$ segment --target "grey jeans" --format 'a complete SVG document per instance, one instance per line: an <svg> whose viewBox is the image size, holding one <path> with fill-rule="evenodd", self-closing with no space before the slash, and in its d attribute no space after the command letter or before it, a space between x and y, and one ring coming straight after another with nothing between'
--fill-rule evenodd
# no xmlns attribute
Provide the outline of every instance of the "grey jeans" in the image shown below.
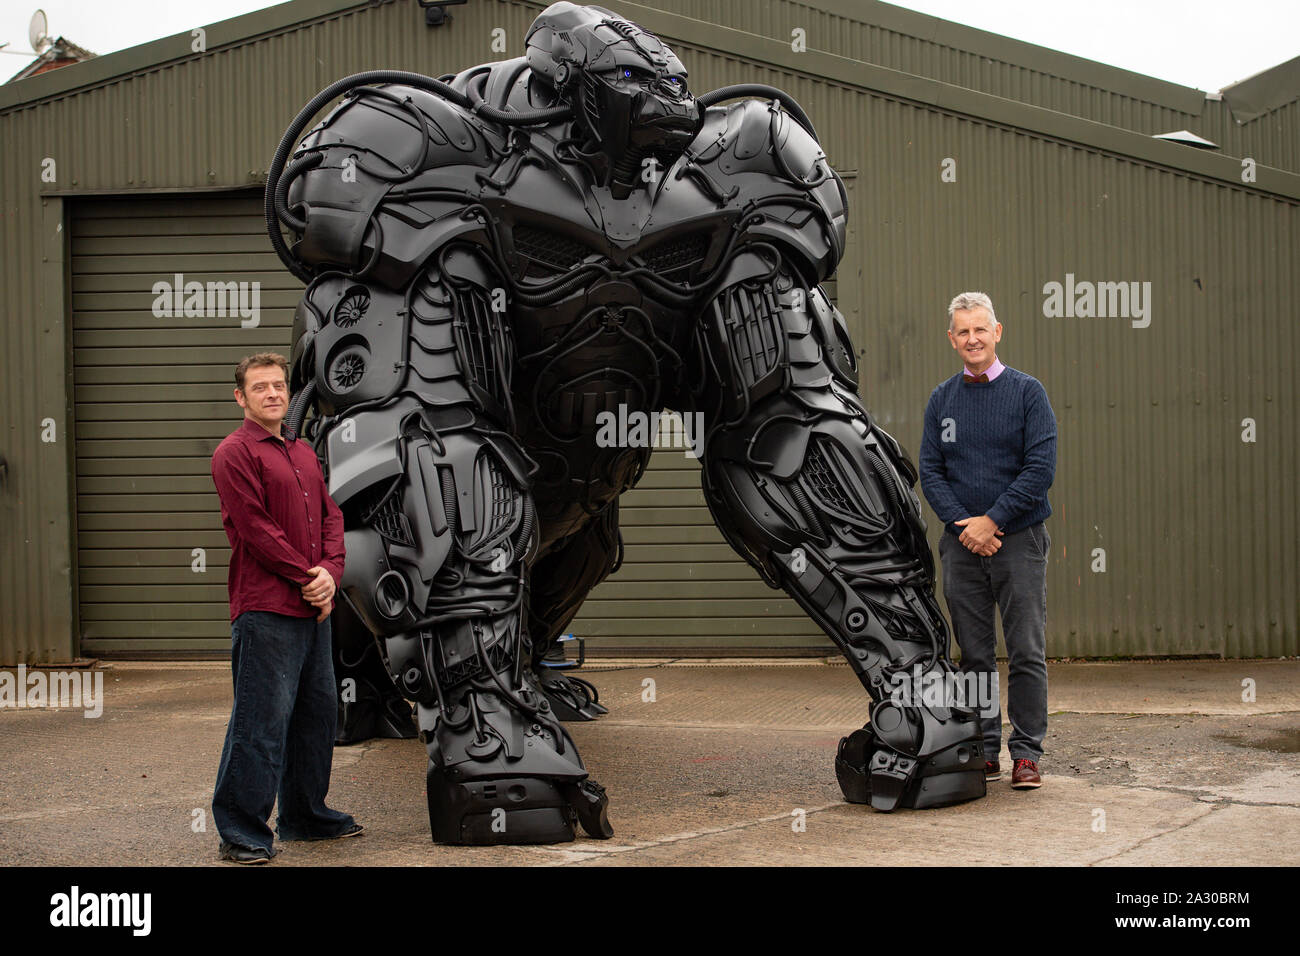
<svg viewBox="0 0 1300 956"><path fill-rule="evenodd" d="M1012 759L1040 760L1047 727L1047 676L1045 660L1046 572L1051 539L1041 522L1023 530L1001 536L1002 547L991 557L981 557L968 550L955 535L945 529L939 548L943 571L944 594L961 656L962 671L991 673L990 681L996 681L996 646L995 605L1000 609L1008 656L1008 716L1013 729L1007 746ZM980 718L987 760L996 760L1000 751L1002 723L1000 706L996 716Z"/></svg>

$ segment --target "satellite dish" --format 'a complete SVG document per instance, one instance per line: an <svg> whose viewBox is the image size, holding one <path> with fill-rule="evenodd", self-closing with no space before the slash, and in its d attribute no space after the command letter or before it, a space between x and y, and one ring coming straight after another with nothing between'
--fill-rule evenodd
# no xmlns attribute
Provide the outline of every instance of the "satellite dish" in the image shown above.
<svg viewBox="0 0 1300 956"><path fill-rule="evenodd" d="M48 23L46 15L43 10L39 9L32 16L29 26L29 41L33 50L38 54L43 52L45 48L51 45L51 41L48 35Z"/></svg>

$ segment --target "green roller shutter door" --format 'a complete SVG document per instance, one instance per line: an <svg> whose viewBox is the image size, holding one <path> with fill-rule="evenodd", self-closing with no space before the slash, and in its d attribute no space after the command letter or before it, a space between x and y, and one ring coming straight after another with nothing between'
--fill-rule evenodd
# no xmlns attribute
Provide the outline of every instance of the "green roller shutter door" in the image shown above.
<svg viewBox="0 0 1300 956"><path fill-rule="evenodd" d="M738 558L713 524L700 488L700 466L677 450L657 450L640 484L621 499L620 522L626 550L624 566L593 591L570 628L575 635L589 639L592 648L618 647L627 651L697 655L751 654L765 656L816 648L834 651L822 632L784 592L770 589L749 566Z"/></svg>
<svg viewBox="0 0 1300 956"><path fill-rule="evenodd" d="M265 239L260 196L84 200L74 210L72 249L73 356L75 396L78 571L82 655L127 657L145 654L218 654L230 648L226 580L229 553L208 468L215 446L240 423L240 412L232 397L234 365L246 354L264 349L288 353L293 311L302 289L283 269ZM594 591L571 628L590 642L591 650L669 652L676 654L776 653L783 650L831 648L823 635L785 594L770 589L734 554L713 525L699 488L699 465L676 450L659 450L639 487L624 497L621 511L627 558L621 571ZM177 273L187 282L260 282L260 310L256 326L242 327L240 315L154 316L155 282L175 283Z"/></svg>
<svg viewBox="0 0 1300 956"><path fill-rule="evenodd" d="M228 652L230 639L226 583L229 551L210 474L210 458L218 443L239 425L243 415L233 399L233 369L241 357L260 350L288 351L293 312L302 288L282 267L268 244L257 195L209 195L81 201L74 208L72 231L72 288L79 604L83 656L130 656L142 653ZM260 282L258 324L238 316L154 316L155 282L175 283L178 273L188 282Z"/></svg>

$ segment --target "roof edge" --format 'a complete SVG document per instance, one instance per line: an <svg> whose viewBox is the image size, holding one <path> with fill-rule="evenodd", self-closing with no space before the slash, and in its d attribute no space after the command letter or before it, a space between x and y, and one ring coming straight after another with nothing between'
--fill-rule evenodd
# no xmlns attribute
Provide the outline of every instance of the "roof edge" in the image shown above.
<svg viewBox="0 0 1300 956"><path fill-rule="evenodd" d="M1300 55L1292 59L1225 87L1220 91L1237 121L1243 125L1300 98Z"/></svg>
<svg viewBox="0 0 1300 956"><path fill-rule="evenodd" d="M1196 116L1201 114L1205 100L1204 91L1089 59L875 0L791 0L813 9L834 14L856 22L879 27L921 39L1116 93Z"/></svg>
<svg viewBox="0 0 1300 956"><path fill-rule="evenodd" d="M168 63L204 56L213 49L243 42L264 34L273 33L352 9L373 6L372 0L289 0L283 3L210 24L195 24L205 30L205 53L192 52L192 34L188 32L154 40L55 70L21 79L0 87L0 112L105 83L119 77L160 67Z"/></svg>
<svg viewBox="0 0 1300 956"><path fill-rule="evenodd" d="M812 49L796 54L786 42L620 0L605 0L609 6L620 9L652 31L690 43L755 59L782 69L1005 126L1209 179L1244 190L1300 201L1300 174L1272 167L1256 166L1256 181L1243 184L1241 159L1177 145L1126 129ZM189 52L190 34L178 34L0 87L0 116L18 107L103 83L113 78L204 55ZM374 6L371 0L293 0L203 28L209 31L208 51L348 11ZM546 6L539 0L510 0L533 8Z"/></svg>
<svg viewBox="0 0 1300 956"><path fill-rule="evenodd" d="M812 49L796 54L789 43L653 9L624 0L606 0L606 5L661 36L761 60L776 68L811 76L989 122L1194 175L1251 192L1272 194L1292 200L1300 200L1300 174L1273 167L1255 165L1255 182L1242 182L1242 159L1155 139L1145 134L1029 104ZM536 0L523 0L532 6Z"/></svg>
<svg viewBox="0 0 1300 956"><path fill-rule="evenodd" d="M792 0L797 4L943 45L1131 97L1193 115L1200 115L1205 99L1205 92L1117 67L874 0ZM181 33L92 58L84 62L0 86L0 111L66 93L131 73L202 54L190 51L191 34ZM351 9L375 5L372 0L291 0L202 27L209 33L208 48L229 45ZM1248 84L1252 96L1257 81L1290 64L1282 64L1223 90L1225 94ZM541 9L548 5L546 0L520 0L526 5ZM1244 90L1237 95L1242 100L1247 94Z"/></svg>

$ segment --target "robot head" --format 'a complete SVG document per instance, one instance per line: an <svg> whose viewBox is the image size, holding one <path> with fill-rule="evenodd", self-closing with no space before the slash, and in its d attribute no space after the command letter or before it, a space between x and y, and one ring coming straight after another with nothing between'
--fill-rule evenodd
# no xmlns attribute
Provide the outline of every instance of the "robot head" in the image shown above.
<svg viewBox="0 0 1300 956"><path fill-rule="evenodd" d="M675 54L655 36L601 7L576 5L566 1L550 5L539 15L527 34L527 61L535 76L556 90L560 98L575 105L575 124L593 146L608 159L611 182L625 187L635 185L645 158L652 156L666 167L676 160L700 131L704 113L687 88L685 68Z"/></svg>

